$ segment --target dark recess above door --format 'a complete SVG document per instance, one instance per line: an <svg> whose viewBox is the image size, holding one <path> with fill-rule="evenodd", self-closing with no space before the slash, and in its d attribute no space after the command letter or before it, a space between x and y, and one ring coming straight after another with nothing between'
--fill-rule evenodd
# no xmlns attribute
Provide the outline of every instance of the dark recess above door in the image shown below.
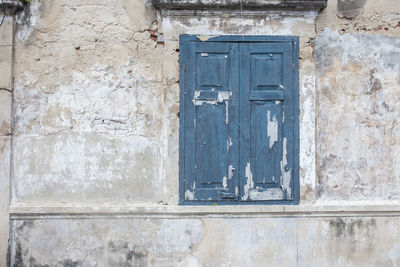
<svg viewBox="0 0 400 267"><path fill-rule="evenodd" d="M282 10L305 11L317 11L325 8L327 4L327 0L199 0L195 1L191 0L151 0L154 6L159 9L177 10L181 9L192 10L210 10L215 9L219 10L223 9L230 10L236 9L255 10Z"/></svg>

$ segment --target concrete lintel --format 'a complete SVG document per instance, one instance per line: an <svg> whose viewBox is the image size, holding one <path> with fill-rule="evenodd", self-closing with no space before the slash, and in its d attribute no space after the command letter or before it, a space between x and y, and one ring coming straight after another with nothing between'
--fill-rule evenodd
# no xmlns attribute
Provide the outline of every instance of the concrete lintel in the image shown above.
<svg viewBox="0 0 400 267"><path fill-rule="evenodd" d="M256 0L199 0L195 1L191 0L152 0L153 5L158 9L175 10L205 10L226 9L233 10L231 9L246 10L288 10L315 11L323 9L327 6L327 0Z"/></svg>

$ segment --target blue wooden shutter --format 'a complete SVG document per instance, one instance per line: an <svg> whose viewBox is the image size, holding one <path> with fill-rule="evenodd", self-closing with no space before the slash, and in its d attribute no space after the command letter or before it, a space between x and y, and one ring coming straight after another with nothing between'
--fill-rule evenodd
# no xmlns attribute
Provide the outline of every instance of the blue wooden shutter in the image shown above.
<svg viewBox="0 0 400 267"><path fill-rule="evenodd" d="M238 45L234 43L196 42L181 42L181 107L182 114L180 124L181 129L180 150L180 171L181 175L180 188L180 197L181 203L189 201L192 203L208 201L220 201L238 199L238 153L239 139L238 134L239 116L238 103L239 99L238 54Z"/></svg>
<svg viewBox="0 0 400 267"><path fill-rule="evenodd" d="M294 42L273 42L269 43L240 43L240 66L241 70L240 99L240 185L241 201L249 202L254 201L268 201L272 203L294 203L298 201L298 193L294 191L298 186L298 128L298 96L295 76L297 72L297 52Z"/></svg>
<svg viewBox="0 0 400 267"><path fill-rule="evenodd" d="M180 108L180 204L297 204L299 200L299 183L298 170L299 166L298 103L298 37L248 36L224 36L200 39L191 35L182 35L180 41L180 85L181 89Z"/></svg>

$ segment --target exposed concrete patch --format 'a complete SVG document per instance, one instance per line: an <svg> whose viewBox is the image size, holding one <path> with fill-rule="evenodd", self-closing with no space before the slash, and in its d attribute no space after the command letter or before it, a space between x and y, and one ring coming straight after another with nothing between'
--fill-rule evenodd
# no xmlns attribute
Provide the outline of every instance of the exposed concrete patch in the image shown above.
<svg viewBox="0 0 400 267"><path fill-rule="evenodd" d="M12 46L8 45L6 46L0 46L0 88L10 90L11 88L11 84L12 56ZM6 26L8 25L3 25Z"/></svg>
<svg viewBox="0 0 400 267"><path fill-rule="evenodd" d="M14 153L15 173L13 181L14 189L13 195L14 201L53 202L112 202L153 201L160 197L159 172L159 162L160 156L158 147L146 138L142 137L123 137L115 138L100 134L89 134L64 133L60 134L33 137L15 137Z"/></svg>
<svg viewBox="0 0 400 267"><path fill-rule="evenodd" d="M12 34L13 20L12 16L6 16L4 19L2 26L0 28L0 46L11 46L12 44Z"/></svg>
<svg viewBox="0 0 400 267"><path fill-rule="evenodd" d="M131 60L118 67L110 65L102 66L95 66L86 73L73 73L71 82L58 84L56 88L47 88L38 84L38 78L29 72L24 72L16 86L15 93L16 105L16 134L37 133L42 134L53 133L66 130L103 133L122 136L135 135L151 137L156 129L161 127L159 119L159 109L160 97L157 93L157 84L154 76L144 77L140 70L147 68L143 65L135 65Z"/></svg>
<svg viewBox="0 0 400 267"><path fill-rule="evenodd" d="M324 9L318 18L316 24L317 32L323 31L327 27L331 29L339 31L340 33L363 32L367 32L373 34L383 34L391 36L400 36L400 30L399 24L400 18L400 7L397 0L372 1L356 0L330 0L328 3L328 7ZM344 16L353 17L350 19L340 18Z"/></svg>
<svg viewBox="0 0 400 267"><path fill-rule="evenodd" d="M10 91L0 89L0 135L10 135L11 133L11 109L12 95Z"/></svg>
<svg viewBox="0 0 400 267"><path fill-rule="evenodd" d="M353 18L360 14L366 2L366 0L338 0L338 15L342 17L349 18Z"/></svg>
<svg viewBox="0 0 400 267"><path fill-rule="evenodd" d="M212 17L167 17L163 18L162 29L167 39L173 37L177 38L179 33L206 35L235 34L246 34L287 35L295 35L295 33L300 31L304 33L303 37L315 34L314 27L314 17L281 17L276 17L256 16L252 17L246 16L242 18L226 18L224 19Z"/></svg>

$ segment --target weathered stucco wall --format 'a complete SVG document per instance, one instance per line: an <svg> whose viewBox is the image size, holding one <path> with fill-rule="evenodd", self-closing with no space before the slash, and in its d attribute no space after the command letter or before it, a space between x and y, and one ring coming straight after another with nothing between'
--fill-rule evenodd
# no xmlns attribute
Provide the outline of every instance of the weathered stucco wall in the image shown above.
<svg viewBox="0 0 400 267"><path fill-rule="evenodd" d="M335 4L331 1L317 23L319 31L315 43L314 57L318 72L317 109L317 173L318 181L317 194L319 199L354 200L398 200L400 180L400 108L399 104L400 94L400 5L395 1L366 1L358 16L350 20L338 18L335 14Z"/></svg>
<svg viewBox="0 0 400 267"><path fill-rule="evenodd" d="M399 102L400 92L399 88L400 82L400 38L354 33L341 35L337 32L326 28L317 38L315 51L317 68L319 72L318 108L319 114L317 121L318 129L317 133L318 155L318 192L321 198L358 200L387 199L399 199L400 171L400 115Z"/></svg>
<svg viewBox="0 0 400 267"><path fill-rule="evenodd" d="M222 218L192 219L182 218L177 220L171 219L130 219L34 220L18 220L13 222L15 244L13 248L15 252L14 263L18 266L33 266L37 265L60 266L187 266L195 267L206 266L356 266L398 266L400 262L400 247L398 242L400 238L399 219L387 218L316 218L312 219L290 218ZM45 243L43 237L53 237Z"/></svg>
<svg viewBox="0 0 400 267"><path fill-rule="evenodd" d="M60 1L33 0L28 11L19 15L15 43L14 83L9 78L9 87L15 91L0 90L1 107L11 105L13 95L13 112L0 114L0 164L0 181L11 181L11 185L1 182L0 193L11 191L11 204L8 208L8 196L0 199L2 214L11 213L11 240L9 248L10 264L15 266L264 266L267 262L272 266L400 266L399 207L400 161L400 66L400 6L396 0L358 1L355 6L340 0L328 0L328 7L321 12L238 11L188 12L158 12L147 0L93 1L64 0ZM178 207L179 53L178 37L181 33L207 35L233 34L300 35L300 175L301 205L293 207L225 207L191 207L192 215L187 215L188 209ZM5 256L7 231L2 231L0 251ZM9 38L0 31L1 42ZM325 208L335 202L335 207ZM12 131L12 147L9 135ZM0 221L4 226L8 220Z"/></svg>
<svg viewBox="0 0 400 267"><path fill-rule="evenodd" d="M7 251L9 235L9 192L11 149L11 127L12 122L11 118L12 94L12 57L13 29L14 21L11 15L7 12L1 27L0 28L0 260L1 258L0 265L5 262Z"/></svg>
<svg viewBox="0 0 400 267"><path fill-rule="evenodd" d="M151 39L148 31L158 27L151 6L145 7L142 1L97 1L90 3L78 1L53 2L49 1L35 1L32 8L36 13L32 32L22 28L19 33L20 40L16 43L15 93L15 142L14 151L15 159L13 183L13 202L131 202L135 201L156 202L161 200L162 191L161 170L163 98L161 83L161 73L163 48Z"/></svg>
<svg viewBox="0 0 400 267"><path fill-rule="evenodd" d="M119 203L146 202L164 202L176 206L178 192L179 66L178 59L179 51L178 42L179 34L186 33L209 34L242 34L297 35L301 37L301 61L302 133L301 173L303 188L313 187L315 183L314 131L315 89L314 65L312 59L311 39L315 38L314 21L316 13L291 13L285 16L274 13L267 16L243 13L239 19L235 14L222 17L218 13L208 17L199 17L170 15L156 18L156 14L151 5L138 1L118 3L97 3L100 7L93 11L93 5L71 2L59 4L44 1L32 3L31 10L30 26L21 25L18 35L15 74L15 139L14 154L15 160L12 192L14 203L47 202L115 202ZM162 32L165 44L156 43L158 32Z"/></svg>

